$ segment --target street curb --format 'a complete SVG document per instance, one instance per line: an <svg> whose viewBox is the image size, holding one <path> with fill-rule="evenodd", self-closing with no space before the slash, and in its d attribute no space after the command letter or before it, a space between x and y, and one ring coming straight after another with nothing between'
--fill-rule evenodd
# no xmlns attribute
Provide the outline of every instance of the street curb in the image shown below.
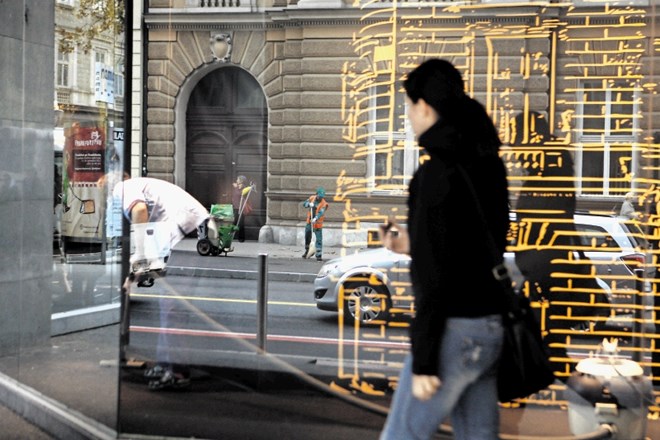
<svg viewBox="0 0 660 440"><path fill-rule="evenodd" d="M174 266L168 266L167 271L168 276L181 276L234 279L255 280L259 280L259 271L254 271L223 269ZM274 272L268 271L268 281L303 282L312 282L316 279L316 274L293 272Z"/></svg>
<svg viewBox="0 0 660 440"><path fill-rule="evenodd" d="M58 438L77 440L110 440L119 438L117 432L105 425L22 383L0 372L0 402L23 418L43 431Z"/></svg>
<svg viewBox="0 0 660 440"><path fill-rule="evenodd" d="M111 325L120 322L120 304L117 302L110 304L85 308L66 312L54 313L51 316L51 336L56 336L102 326Z"/></svg>

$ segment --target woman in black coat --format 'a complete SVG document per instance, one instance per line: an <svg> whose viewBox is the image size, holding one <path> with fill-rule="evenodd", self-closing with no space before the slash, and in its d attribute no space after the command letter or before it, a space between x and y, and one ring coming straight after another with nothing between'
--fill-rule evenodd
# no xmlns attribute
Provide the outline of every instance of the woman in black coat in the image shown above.
<svg viewBox="0 0 660 440"><path fill-rule="evenodd" d="M395 237L386 227L381 230L385 246L397 252L409 253L416 314L411 325L411 353L406 360L381 439L429 439L444 419L451 415L455 439L497 439L499 424L497 400L496 372L502 343L503 292L492 274L494 262L486 244L487 230L491 235L500 254L504 252L509 221L506 171L498 153L500 142L492 122L481 105L465 94L462 76L451 63L437 58L425 62L410 73L404 83L407 96L408 116L419 143L430 157L416 171L409 188L407 231L393 225L400 233Z"/></svg>

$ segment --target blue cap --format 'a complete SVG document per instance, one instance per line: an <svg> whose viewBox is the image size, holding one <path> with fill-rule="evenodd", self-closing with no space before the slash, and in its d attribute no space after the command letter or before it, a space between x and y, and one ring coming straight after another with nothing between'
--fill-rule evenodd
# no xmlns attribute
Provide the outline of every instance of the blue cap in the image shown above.
<svg viewBox="0 0 660 440"><path fill-rule="evenodd" d="M326 193L324 188L322 187L318 187L316 191L316 195L322 198L326 196L325 195Z"/></svg>

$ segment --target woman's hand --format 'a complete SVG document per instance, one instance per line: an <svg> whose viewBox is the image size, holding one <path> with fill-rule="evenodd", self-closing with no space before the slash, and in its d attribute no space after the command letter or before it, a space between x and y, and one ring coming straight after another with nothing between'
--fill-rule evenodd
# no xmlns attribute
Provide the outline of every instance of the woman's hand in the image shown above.
<svg viewBox="0 0 660 440"><path fill-rule="evenodd" d="M429 400L435 394L442 384L439 377L431 375L419 375L413 374L412 379L412 395L419 400L424 401Z"/></svg>
<svg viewBox="0 0 660 440"><path fill-rule="evenodd" d="M405 254L410 254L409 237L408 232L398 224L392 220L389 220L386 224L379 226L381 240L384 247L394 252Z"/></svg>

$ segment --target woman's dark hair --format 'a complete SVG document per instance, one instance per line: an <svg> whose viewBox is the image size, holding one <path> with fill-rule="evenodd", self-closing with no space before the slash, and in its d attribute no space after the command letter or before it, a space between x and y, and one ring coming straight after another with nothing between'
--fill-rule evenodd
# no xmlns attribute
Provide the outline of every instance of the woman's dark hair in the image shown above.
<svg viewBox="0 0 660 440"><path fill-rule="evenodd" d="M447 108L457 104L466 97L464 89L464 84L463 79L460 73L450 62L440 59L431 59L426 61L409 73L403 84L405 91L414 104L421 98L443 116Z"/></svg>
<svg viewBox="0 0 660 440"><path fill-rule="evenodd" d="M484 107L465 93L464 82L461 74L452 63L435 57L424 62L407 75L403 83L404 90L411 101L415 103L422 99L436 110L443 124L453 126L460 136L462 145L461 155L470 156L475 154L480 156L496 154L501 143L494 126Z"/></svg>

